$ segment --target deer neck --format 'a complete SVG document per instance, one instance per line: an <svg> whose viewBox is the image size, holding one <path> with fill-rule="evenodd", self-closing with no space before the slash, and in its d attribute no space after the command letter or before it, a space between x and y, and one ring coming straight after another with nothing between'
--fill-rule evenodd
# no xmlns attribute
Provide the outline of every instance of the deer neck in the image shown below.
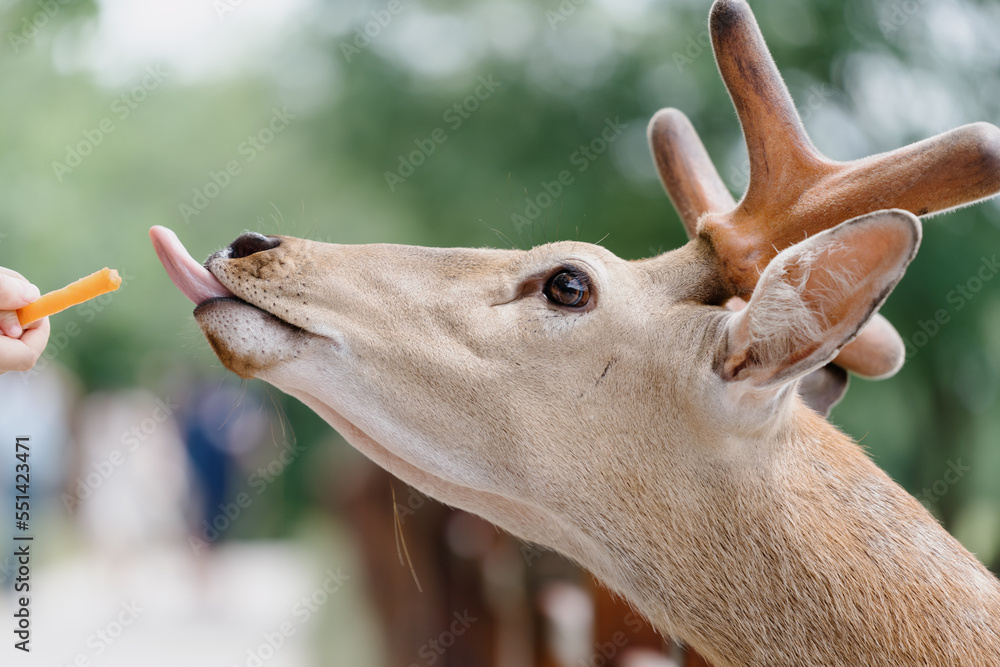
<svg viewBox="0 0 1000 667"><path fill-rule="evenodd" d="M632 480L614 494L623 500L618 511L606 515L607 525L591 521L590 531L620 528L609 540L611 552L596 569L639 607L664 634L685 640L716 664L921 664L930 656L940 657L940 664L995 664L1000 653L1000 588L996 579L934 520L924 508L868 459L860 447L816 414L796 404L782 443L745 443L756 450L755 460L721 458L695 476L662 471L673 487L653 490Z"/></svg>

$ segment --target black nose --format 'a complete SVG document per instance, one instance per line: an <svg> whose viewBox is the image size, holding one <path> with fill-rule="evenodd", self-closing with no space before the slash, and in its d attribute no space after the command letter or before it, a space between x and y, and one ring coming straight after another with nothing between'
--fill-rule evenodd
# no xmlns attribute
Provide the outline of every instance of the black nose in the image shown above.
<svg viewBox="0 0 1000 667"><path fill-rule="evenodd" d="M274 248L280 245L280 240L276 238L270 237L254 232L246 232L233 241L230 245L230 258L237 259Z"/></svg>

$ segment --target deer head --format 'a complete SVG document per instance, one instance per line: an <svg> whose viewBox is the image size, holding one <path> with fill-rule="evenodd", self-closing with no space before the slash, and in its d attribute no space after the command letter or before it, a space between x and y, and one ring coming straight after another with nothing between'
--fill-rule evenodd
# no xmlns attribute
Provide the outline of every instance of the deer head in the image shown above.
<svg viewBox="0 0 1000 667"><path fill-rule="evenodd" d="M688 122L676 110L658 113L650 131L663 180L692 236L688 245L649 259L626 262L598 245L554 242L528 250L441 249L386 245L337 245L247 232L199 266L167 229L150 230L156 250L176 285L196 303L195 318L221 362L238 375L263 379L305 402L375 462L431 496L481 515L522 538L549 546L581 562L645 613L663 631L688 641L719 664L835 663L847 648L865 664L899 664L916 655L969 656L982 635L999 647L1000 592L994 579L850 441L802 404L795 391L799 380L833 360L873 376L893 370L877 361L898 339L876 313L916 252L922 231L915 213L937 211L991 194L999 188L1000 131L988 125L971 126L887 155L842 165L826 160L811 148L745 1L718 0L710 20L717 58L744 125L752 163L751 185L739 206L732 201ZM852 340L864 343L855 363L842 355ZM738 313L723 306L733 296L749 300ZM934 609L951 617L935 630ZM910 624L910 613L929 620Z"/></svg>

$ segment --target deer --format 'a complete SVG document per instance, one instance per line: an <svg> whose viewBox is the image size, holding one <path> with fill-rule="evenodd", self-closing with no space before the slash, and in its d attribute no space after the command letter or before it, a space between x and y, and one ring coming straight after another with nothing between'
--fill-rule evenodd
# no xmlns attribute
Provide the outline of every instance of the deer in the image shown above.
<svg viewBox="0 0 1000 667"><path fill-rule="evenodd" d="M689 234L686 245L646 259L625 261L599 245L566 240L523 249L428 248L387 244L340 245L247 231L199 265L170 230L154 226L150 238L171 280L193 303L196 322L224 367L241 377L261 379L305 403L372 461L429 496L478 515L519 538L555 550L582 565L645 616L659 631L690 646L715 665L1000 665L1000 582L823 413L845 388L847 372L874 379L895 374L903 360L901 337L878 312L918 251L922 217L987 198L1000 191L1000 128L974 123L891 152L848 162L832 161L813 147L746 0L715 0L708 19L714 54L742 126L750 159L750 181L739 203L729 193L689 120L676 108L656 113L647 132L659 175Z"/></svg>

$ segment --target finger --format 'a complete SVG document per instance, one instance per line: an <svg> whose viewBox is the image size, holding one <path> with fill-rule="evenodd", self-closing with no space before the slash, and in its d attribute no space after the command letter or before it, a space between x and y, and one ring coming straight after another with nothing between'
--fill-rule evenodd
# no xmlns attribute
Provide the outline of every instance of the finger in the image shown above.
<svg viewBox="0 0 1000 667"><path fill-rule="evenodd" d="M30 348L19 340L5 337L0 337L0 373L4 373L10 371L22 371L30 369L34 365L35 358Z"/></svg>
<svg viewBox="0 0 1000 667"><path fill-rule="evenodd" d="M30 350L33 365L45 350L50 334L50 322L48 316L25 328L19 341Z"/></svg>
<svg viewBox="0 0 1000 667"><path fill-rule="evenodd" d="M0 372L15 371L26 371L31 369L38 357L33 350L20 340L3 337L0 337Z"/></svg>
<svg viewBox="0 0 1000 667"><path fill-rule="evenodd" d="M4 267L0 267L0 274L9 275L9 276L23 280L27 280L23 275L18 272L8 268Z"/></svg>
<svg viewBox="0 0 1000 667"><path fill-rule="evenodd" d="M22 307L35 300L40 296L39 289L26 280L17 278L8 274L0 274L0 310L5 310L10 311Z"/></svg>
<svg viewBox="0 0 1000 667"><path fill-rule="evenodd" d="M36 328L42 326L43 322L48 323L48 317L39 319L22 326L22 330L25 331Z"/></svg>
<svg viewBox="0 0 1000 667"><path fill-rule="evenodd" d="M0 333L7 337L16 339L21 337L22 329L16 311L10 310L0 311Z"/></svg>

